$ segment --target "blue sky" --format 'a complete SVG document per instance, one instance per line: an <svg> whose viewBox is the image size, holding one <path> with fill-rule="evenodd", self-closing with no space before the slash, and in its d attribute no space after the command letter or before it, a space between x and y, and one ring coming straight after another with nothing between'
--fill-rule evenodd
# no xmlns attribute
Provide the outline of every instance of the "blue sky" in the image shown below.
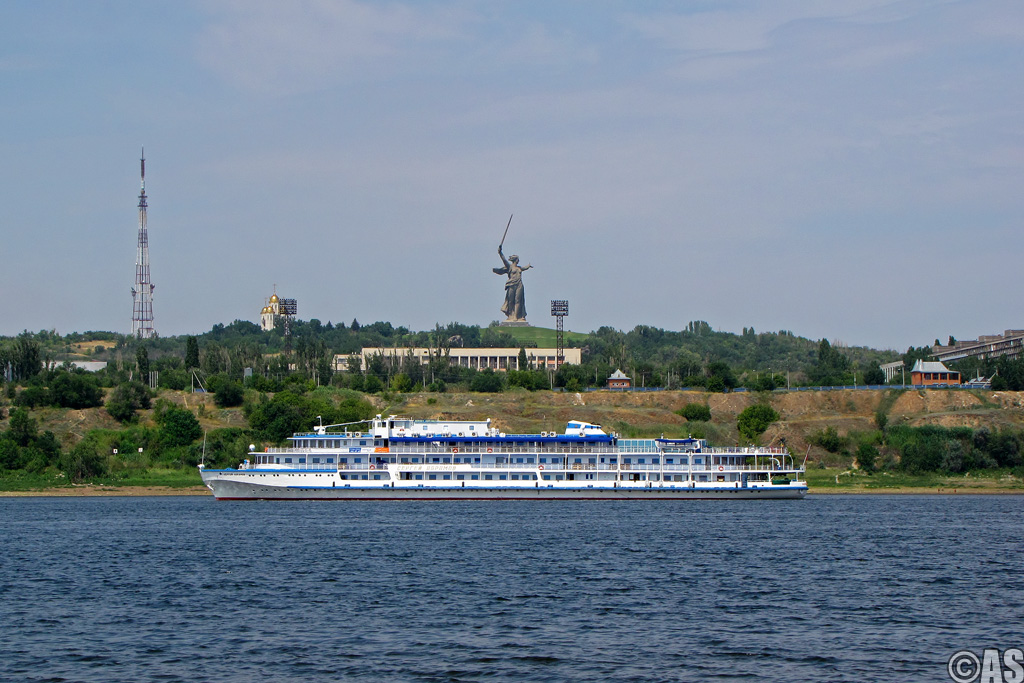
<svg viewBox="0 0 1024 683"><path fill-rule="evenodd" d="M0 335L40 329L130 331L136 242L139 147L146 147L155 328L163 335L203 332L219 321L254 320L271 291L298 299L300 317L338 322L386 320L418 330L453 321L485 325L499 318L503 289L496 249L509 214L515 212L504 250L535 266L524 275L528 318L550 327L549 300L569 299L567 327L577 331L648 324L676 330L697 319L725 331L786 329L810 338L896 349L1024 327L1019 277L1024 238L1024 4L1016 0L939 1L607 2L22 2L0 4L0 245Z"/></svg>

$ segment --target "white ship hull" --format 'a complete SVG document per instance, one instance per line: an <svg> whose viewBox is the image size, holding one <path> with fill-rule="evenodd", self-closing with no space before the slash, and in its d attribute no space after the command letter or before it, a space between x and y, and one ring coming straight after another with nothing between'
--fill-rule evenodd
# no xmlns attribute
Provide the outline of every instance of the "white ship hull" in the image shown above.
<svg viewBox="0 0 1024 683"><path fill-rule="evenodd" d="M608 499L613 500L762 499L801 499L807 494L807 486L802 483L742 487L734 486L709 487L663 486L602 486L598 487L554 486L515 487L509 486L343 486L303 485L298 483L289 485L269 485L233 477L231 473L211 471L203 473L204 481L218 500L530 500Z"/></svg>

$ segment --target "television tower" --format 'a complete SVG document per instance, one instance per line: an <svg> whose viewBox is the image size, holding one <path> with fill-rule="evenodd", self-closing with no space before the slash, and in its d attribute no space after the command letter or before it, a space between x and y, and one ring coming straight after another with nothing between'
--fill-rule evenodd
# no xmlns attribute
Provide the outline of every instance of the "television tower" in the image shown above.
<svg viewBox="0 0 1024 683"><path fill-rule="evenodd" d="M148 339L156 336L153 321L152 294L155 288L150 279L149 248L147 220L147 199L145 189L145 162L143 149L141 161L141 190L138 207L139 213L139 224L135 286L131 289L133 301L132 336L141 339Z"/></svg>

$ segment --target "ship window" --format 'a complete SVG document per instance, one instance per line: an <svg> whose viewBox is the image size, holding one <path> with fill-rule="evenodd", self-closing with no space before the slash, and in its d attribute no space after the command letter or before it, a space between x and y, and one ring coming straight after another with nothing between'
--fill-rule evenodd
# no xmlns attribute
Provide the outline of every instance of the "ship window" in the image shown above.
<svg viewBox="0 0 1024 683"><path fill-rule="evenodd" d="M335 463L334 462L334 458L333 457L329 457L326 459L326 463L331 464Z"/></svg>
<svg viewBox="0 0 1024 683"><path fill-rule="evenodd" d="M364 480L368 480L369 478L369 476L364 474L363 476L362 474L362 479Z"/></svg>
<svg viewBox="0 0 1024 683"><path fill-rule="evenodd" d="M341 458L339 458L339 463L347 463L348 461L348 459L343 457Z"/></svg>
<svg viewBox="0 0 1024 683"><path fill-rule="evenodd" d="M517 458L516 461L516 463L520 463L520 464L524 463L524 458Z"/></svg>
<svg viewBox="0 0 1024 683"><path fill-rule="evenodd" d="M632 461L632 459L630 458L624 458L623 461L624 464L630 464Z"/></svg>
<svg viewBox="0 0 1024 683"><path fill-rule="evenodd" d="M413 457L415 458L412 458L412 463L419 463L420 461L421 460L417 457Z"/></svg>
<svg viewBox="0 0 1024 683"><path fill-rule="evenodd" d="M702 465L702 458L694 458L694 464L700 465L701 463Z"/></svg>
<svg viewBox="0 0 1024 683"><path fill-rule="evenodd" d="M423 479L423 475L421 474L416 474L415 477L416 480L421 480Z"/></svg>
<svg viewBox="0 0 1024 683"><path fill-rule="evenodd" d="M360 442L360 446L365 446L367 442L365 441L367 440L361 440Z"/></svg>
<svg viewBox="0 0 1024 683"><path fill-rule="evenodd" d="M551 475L543 475L543 479L545 480L549 480L551 479Z"/></svg>
<svg viewBox="0 0 1024 683"><path fill-rule="evenodd" d="M651 464L659 464L659 458L652 458L651 462L653 463Z"/></svg>
<svg viewBox="0 0 1024 683"><path fill-rule="evenodd" d="M437 475L435 474L429 474L428 477L429 480L435 480L437 479Z"/></svg>
<svg viewBox="0 0 1024 683"><path fill-rule="evenodd" d="M446 474L442 476L443 480L451 480L451 475L447 474Z"/></svg>
<svg viewBox="0 0 1024 683"><path fill-rule="evenodd" d="M440 463L441 461L439 457L435 457L431 459L431 462L436 463Z"/></svg>
<svg viewBox="0 0 1024 683"><path fill-rule="evenodd" d="M374 480L379 480L381 479L381 475L377 474L373 475L373 477Z"/></svg>
<svg viewBox="0 0 1024 683"><path fill-rule="evenodd" d="M530 464L534 463L534 458L530 457L529 456L526 460L527 463Z"/></svg>
<svg viewBox="0 0 1024 683"><path fill-rule="evenodd" d="M303 464L306 463L306 458L303 457L298 459L298 462Z"/></svg>
<svg viewBox="0 0 1024 683"><path fill-rule="evenodd" d="M539 460L539 462L543 464L547 463L547 458L541 457Z"/></svg>
<svg viewBox="0 0 1024 683"><path fill-rule="evenodd" d="M580 458L575 458L574 461L575 464L582 464L582 459Z"/></svg>
<svg viewBox="0 0 1024 683"><path fill-rule="evenodd" d="M492 480L493 478L494 477L490 474L485 474L484 477L485 480Z"/></svg>
<svg viewBox="0 0 1024 683"><path fill-rule="evenodd" d="M410 460L406 457L402 457L400 460L401 463L408 463L409 461Z"/></svg>
<svg viewBox="0 0 1024 683"><path fill-rule="evenodd" d="M511 477L512 480L517 480L519 479L519 475L515 474L511 475Z"/></svg>
<svg viewBox="0 0 1024 683"><path fill-rule="evenodd" d="M361 463L363 459L359 458L354 458L353 461L355 463Z"/></svg>
<svg viewBox="0 0 1024 683"><path fill-rule="evenodd" d="M505 480L507 479L507 475L503 474L499 474L499 480Z"/></svg>
<svg viewBox="0 0 1024 683"><path fill-rule="evenodd" d="M347 480L347 475L339 475L339 478L342 480Z"/></svg>
<svg viewBox="0 0 1024 683"><path fill-rule="evenodd" d="M275 458L275 464L280 464L280 458Z"/></svg>
<svg viewBox="0 0 1024 683"><path fill-rule="evenodd" d="M312 463L320 463L320 459L321 458L316 457L312 458Z"/></svg>
<svg viewBox="0 0 1024 683"><path fill-rule="evenodd" d="M285 458L285 463L290 463L292 462L292 458L288 457Z"/></svg>
<svg viewBox="0 0 1024 683"><path fill-rule="evenodd" d="M480 458L478 457L476 458L474 458L473 462L476 463L480 463Z"/></svg>
<svg viewBox="0 0 1024 683"><path fill-rule="evenodd" d="M596 464L596 458L589 458L588 460L589 464Z"/></svg>
<svg viewBox="0 0 1024 683"><path fill-rule="evenodd" d="M456 476L456 480L463 480L465 479L465 475L459 474L457 475Z"/></svg>
<svg viewBox="0 0 1024 683"><path fill-rule="evenodd" d="M471 480L479 480L479 475L475 474L472 474L471 476Z"/></svg>
<svg viewBox="0 0 1024 683"><path fill-rule="evenodd" d="M638 460L638 464L645 464L645 459L643 458L639 458Z"/></svg>

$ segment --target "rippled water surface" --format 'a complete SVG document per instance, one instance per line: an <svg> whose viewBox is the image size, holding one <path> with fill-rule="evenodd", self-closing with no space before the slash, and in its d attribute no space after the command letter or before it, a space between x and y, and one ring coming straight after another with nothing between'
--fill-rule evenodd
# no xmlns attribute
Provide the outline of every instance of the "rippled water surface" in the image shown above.
<svg viewBox="0 0 1024 683"><path fill-rule="evenodd" d="M7 681L584 681L676 681L734 679L781 681L946 681L945 662L955 650L1021 646L1023 496L812 496L803 501L328 502L218 502L206 497L0 499L0 679Z"/></svg>

